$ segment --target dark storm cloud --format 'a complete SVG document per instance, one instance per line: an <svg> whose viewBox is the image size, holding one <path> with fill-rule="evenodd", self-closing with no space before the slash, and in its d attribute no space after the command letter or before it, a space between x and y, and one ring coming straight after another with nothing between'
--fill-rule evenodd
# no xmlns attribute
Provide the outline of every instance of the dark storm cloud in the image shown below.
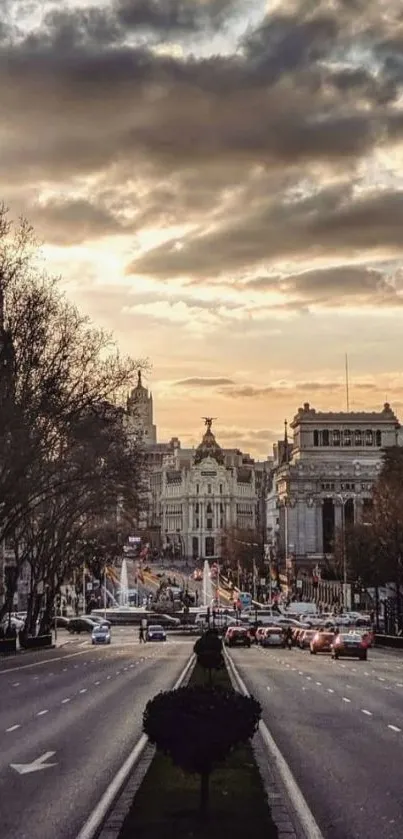
<svg viewBox="0 0 403 839"><path fill-rule="evenodd" d="M175 387L193 387L202 388L209 387L207 388L228 385L233 385L234 383L231 379L223 377L193 377L177 381L174 384Z"/></svg>
<svg viewBox="0 0 403 839"><path fill-rule="evenodd" d="M403 192L386 191L353 199L346 184L344 189L326 189L314 196L294 202L268 200L248 215L247 208L242 216L235 217L210 233L184 239L182 249L175 249L170 242L146 254L130 266L132 272L165 276L190 275L202 278L219 274L227 270L238 270L288 255L307 257L317 257L339 253L354 255L366 251L403 252L401 233L403 222Z"/></svg>
<svg viewBox="0 0 403 839"><path fill-rule="evenodd" d="M39 237L44 239L49 243L58 245L79 244L91 239L97 239L107 235L114 235L123 234L131 228L105 209L94 205L90 202L85 200L73 200L57 201L53 200L44 205L32 207L32 218L35 222L35 228Z"/></svg>
<svg viewBox="0 0 403 839"><path fill-rule="evenodd" d="M287 397L291 394L298 398L313 392L324 392L341 391L346 388L344 383L336 382L319 382L301 381L279 386L236 385L232 387L223 388L219 390L220 394L233 398L244 399L254 399L269 396L274 396L278 398ZM376 390L376 386L370 383L354 383L354 388L362 390Z"/></svg>
<svg viewBox="0 0 403 839"><path fill-rule="evenodd" d="M230 16L246 6L233 0L118 0L103 7L48 13L41 28L18 42L0 44L0 75L8 80L0 91L0 121L4 128L0 170L2 181L25 186L67 181L89 175L110 177L115 194L108 203L97 192L70 213L54 204L54 241L63 237L62 214L66 213L66 240L82 241L79 227L87 234L137 230L143 226L181 224L205 219L219 223L218 209L232 188L240 191L226 212L228 220L214 233L199 227L198 235L185 241L182 251L172 251L168 245L150 252L129 270L169 277L181 274L205 276L245 268L288 253L323 254L340 247L345 253L368 247L397 248L397 231L402 221L399 200L382 196L372 210L345 193L333 207L323 207L324 191L318 189L313 199L283 202L276 193L258 198L251 192L246 199L247 177L258 167L264 175L280 172L297 181L314 165L333 173L348 172L377 145L399 141L403 131L403 117L389 104L400 95L399 78L388 69L392 56L399 54L376 2L283 2L282 13L267 14L255 32L248 32L233 55L200 58L187 54L180 58L156 53L151 46L179 38L180 33L204 34L225 25ZM376 68L368 61L360 69L343 65L343 56L361 45L378 57ZM129 224L112 206L120 193L126 202L131 188L134 199ZM136 186L129 182L137 175L150 181L151 195L135 194ZM42 224L52 225L50 211Z"/></svg>

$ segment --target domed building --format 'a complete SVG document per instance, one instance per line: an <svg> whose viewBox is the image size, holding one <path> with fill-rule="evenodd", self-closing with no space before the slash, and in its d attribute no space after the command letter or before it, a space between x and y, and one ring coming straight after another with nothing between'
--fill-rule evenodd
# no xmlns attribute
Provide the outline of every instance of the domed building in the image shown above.
<svg viewBox="0 0 403 839"><path fill-rule="evenodd" d="M258 501L253 461L242 462L241 452L236 460L232 453L227 452L220 447L212 430L213 418L206 417L205 422L207 428L191 459L181 459L182 452L178 447L175 461L171 461L163 471L161 494L161 535L165 547L179 546L181 555L202 558L220 558L223 530L233 526L245 529L254 529L256 525L257 505Z"/></svg>

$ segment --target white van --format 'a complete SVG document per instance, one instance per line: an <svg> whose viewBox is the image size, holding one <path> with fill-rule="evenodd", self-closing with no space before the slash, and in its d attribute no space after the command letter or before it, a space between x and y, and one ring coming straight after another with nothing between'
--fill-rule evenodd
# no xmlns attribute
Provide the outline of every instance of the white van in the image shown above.
<svg viewBox="0 0 403 839"><path fill-rule="evenodd" d="M318 608L316 602L294 602L290 603L284 613L285 616L290 615L294 615L299 618L307 616L318 616Z"/></svg>

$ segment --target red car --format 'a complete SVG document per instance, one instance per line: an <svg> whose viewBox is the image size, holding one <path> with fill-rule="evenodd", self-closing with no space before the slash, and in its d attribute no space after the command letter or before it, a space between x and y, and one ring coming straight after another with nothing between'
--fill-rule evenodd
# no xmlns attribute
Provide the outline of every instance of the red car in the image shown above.
<svg viewBox="0 0 403 839"><path fill-rule="evenodd" d="M361 660L367 660L367 642L362 637L361 633L348 632L341 632L334 640L332 647L332 658L336 660L340 657L355 657Z"/></svg>

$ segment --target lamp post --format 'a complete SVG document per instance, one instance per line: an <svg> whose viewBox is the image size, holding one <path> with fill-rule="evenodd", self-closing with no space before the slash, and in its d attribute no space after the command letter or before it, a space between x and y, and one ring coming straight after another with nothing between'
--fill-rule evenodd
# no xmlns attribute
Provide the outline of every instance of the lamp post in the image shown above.
<svg viewBox="0 0 403 839"><path fill-rule="evenodd" d="M332 496L339 501L341 505L341 518L342 540L342 552L343 574L343 598L342 596L343 609L345 609L346 603L347 570L347 558L346 543L345 520L345 505L349 497L344 495L340 493L336 493Z"/></svg>

